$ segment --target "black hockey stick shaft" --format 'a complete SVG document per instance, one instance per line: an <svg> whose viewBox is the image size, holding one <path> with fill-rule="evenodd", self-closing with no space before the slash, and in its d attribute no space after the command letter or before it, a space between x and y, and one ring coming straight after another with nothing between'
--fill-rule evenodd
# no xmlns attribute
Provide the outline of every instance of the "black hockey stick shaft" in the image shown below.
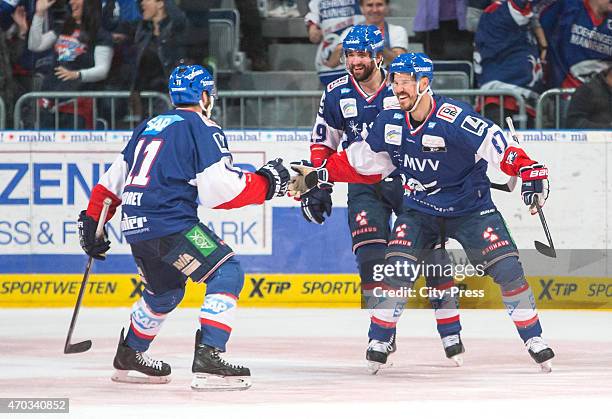
<svg viewBox="0 0 612 419"><path fill-rule="evenodd" d="M74 330L80 309L84 293L93 262L93 257L89 256L84 274L75 305L66 340L64 350L64 354L77 353L85 352L91 348L92 342L89 340L72 344L71 341ZM103 229L108 212L112 201L110 198L106 198L103 202L103 207L100 214L95 234L96 239L102 238L103 233Z"/></svg>
<svg viewBox="0 0 612 419"><path fill-rule="evenodd" d="M544 255L552 258L556 258L556 251L552 239L543 211L536 198L536 200L534 204L536 208L542 225L548 242L548 246L538 241L534 241L534 244L537 250Z"/></svg>

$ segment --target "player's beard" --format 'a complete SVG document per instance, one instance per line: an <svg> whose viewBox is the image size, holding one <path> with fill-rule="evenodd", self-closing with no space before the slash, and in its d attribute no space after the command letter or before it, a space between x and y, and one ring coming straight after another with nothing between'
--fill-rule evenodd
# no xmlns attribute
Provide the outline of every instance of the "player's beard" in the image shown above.
<svg viewBox="0 0 612 419"><path fill-rule="evenodd" d="M403 100L403 101L398 102L400 103L400 107L402 111L407 112L411 110L415 103L417 99L417 97L407 97L409 98Z"/></svg>
<svg viewBox="0 0 612 419"><path fill-rule="evenodd" d="M364 68L360 75L355 74L355 65L350 66L350 72L351 74L357 82L361 82L369 79L371 76L375 68L373 61L368 64L364 64L363 66Z"/></svg>

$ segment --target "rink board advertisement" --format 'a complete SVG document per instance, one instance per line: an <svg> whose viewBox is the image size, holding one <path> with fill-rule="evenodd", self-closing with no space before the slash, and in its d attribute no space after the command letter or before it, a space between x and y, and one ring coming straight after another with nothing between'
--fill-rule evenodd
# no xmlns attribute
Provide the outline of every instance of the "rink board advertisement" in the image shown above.
<svg viewBox="0 0 612 419"><path fill-rule="evenodd" d="M0 307L73 306L86 260L79 246L76 219L81 209L85 208L91 190L122 149L130 136L129 132L0 131ZM200 210L200 218L236 251L246 273L241 303L246 306L359 306L359 284L347 224L346 185L335 185L333 214L323 226L309 224L302 217L298 204L290 198L277 198L263 205L228 211ZM530 156L546 163L550 170L552 192L544 210L557 247L561 249L610 249L612 238L609 223L612 218L612 170L607 170L612 154L612 132L582 131L529 131L518 134ZM566 262L577 269L568 269L564 261L557 265L543 264L537 258L526 266L527 276L542 307L554 308L565 301L564 308L584 302L583 308L605 307L612 294L608 259L602 269L584 272L584 263ZM125 306L135 299L134 288L139 282L129 248L120 230L120 211L107 226L112 248L106 261L95 263L85 301L88 306ZM252 172L272 158L281 157L287 162L309 157L309 131L227 131L236 166ZM545 241L538 218L529 216L520 199L520 192L511 193L494 192L494 200L505 218L519 249L533 249L533 240ZM489 279L485 299L478 302L462 299L463 306L498 307L498 288ZM202 292L188 292L184 304L192 307L201 304ZM505 182L503 174L490 173L492 181Z"/></svg>

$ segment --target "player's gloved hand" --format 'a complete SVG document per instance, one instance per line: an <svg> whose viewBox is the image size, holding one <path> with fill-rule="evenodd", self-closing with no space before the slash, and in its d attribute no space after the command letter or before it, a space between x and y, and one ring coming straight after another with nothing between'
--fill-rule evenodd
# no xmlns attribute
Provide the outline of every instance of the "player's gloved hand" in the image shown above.
<svg viewBox="0 0 612 419"><path fill-rule="evenodd" d="M95 234L97 227L97 222L91 217L87 215L84 209L79 215L77 224L80 242L81 246L87 255L99 260L105 260L105 254L110 248L110 242L107 237L106 229L103 230L103 237L97 240L96 241Z"/></svg>
<svg viewBox="0 0 612 419"><path fill-rule="evenodd" d="M286 194L290 178L288 170L283 166L281 158L268 161L266 164L256 171L256 173L265 177L266 177L269 183L269 188L266 196L266 200L270 200L274 197L282 197Z"/></svg>
<svg viewBox="0 0 612 419"><path fill-rule="evenodd" d="M307 221L319 224L323 224L325 220L325 215L330 216L332 211L331 188L323 189L316 187L301 195L300 199L301 203L301 208L302 214Z"/></svg>
<svg viewBox="0 0 612 419"><path fill-rule="evenodd" d="M330 189L333 187L333 183L328 180L329 178L327 170L325 167L326 160L320 167L313 167L312 163L306 160L302 160L297 162L291 162L290 167L299 174L292 177L290 182L288 195L296 198L300 198L305 193L318 186L320 189Z"/></svg>
<svg viewBox="0 0 612 419"><path fill-rule="evenodd" d="M519 172L522 182L521 194L525 205L530 206L530 212L532 215L537 213L536 202L537 202L541 208L544 204L549 194L548 169L542 164L537 163L521 168Z"/></svg>

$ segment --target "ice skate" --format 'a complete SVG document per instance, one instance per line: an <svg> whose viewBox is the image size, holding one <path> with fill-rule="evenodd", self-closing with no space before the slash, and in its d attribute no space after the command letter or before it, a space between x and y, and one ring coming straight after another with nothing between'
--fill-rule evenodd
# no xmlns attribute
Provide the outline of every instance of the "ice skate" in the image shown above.
<svg viewBox="0 0 612 419"><path fill-rule="evenodd" d="M192 389L198 391L222 391L245 390L251 387L250 370L245 367L232 365L228 363L219 356L220 350L207 345L201 344L201 332L199 329L196 334L194 359L192 367L192 371L194 375L191 385Z"/></svg>
<svg viewBox="0 0 612 419"><path fill-rule="evenodd" d="M171 369L170 365L161 361L152 359L144 352L139 352L129 347L125 342L124 333L124 329L122 329L116 354L113 363L115 371L111 378L115 382L147 384L164 384L171 381Z"/></svg>
<svg viewBox="0 0 612 419"><path fill-rule="evenodd" d="M394 364L390 363L387 363L388 356L396 351L396 343L395 334L393 334L391 338L390 342L386 342L373 339L370 340L366 353L367 367L369 372L374 375L382 368L389 368Z"/></svg>
<svg viewBox="0 0 612 419"><path fill-rule="evenodd" d="M525 345L530 355L534 361L540 365L542 372L546 373L550 373L552 370L552 359L555 355L553 351L544 341L539 335L528 340Z"/></svg>
<svg viewBox="0 0 612 419"><path fill-rule="evenodd" d="M454 362L457 367L463 366L463 357L461 356L465 351L465 349L459 334L455 334L457 335L452 335L442 338L442 342L446 356L446 357Z"/></svg>

